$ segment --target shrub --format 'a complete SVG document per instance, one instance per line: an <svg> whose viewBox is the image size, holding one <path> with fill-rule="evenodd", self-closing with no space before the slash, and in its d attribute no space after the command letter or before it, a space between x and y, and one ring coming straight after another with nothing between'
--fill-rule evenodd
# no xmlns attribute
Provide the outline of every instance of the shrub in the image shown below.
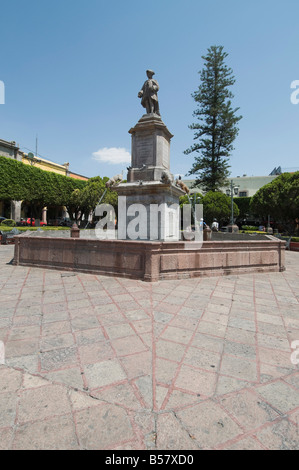
<svg viewBox="0 0 299 470"><path fill-rule="evenodd" d="M250 207L251 197L234 197L234 203L236 203L238 207L240 212L238 217L240 220L247 219L247 220L250 218L251 214Z"/></svg>
<svg viewBox="0 0 299 470"><path fill-rule="evenodd" d="M245 225L241 227L242 230L249 231L258 231L259 229L259 227L247 225Z"/></svg>
<svg viewBox="0 0 299 470"><path fill-rule="evenodd" d="M14 220L10 219L6 219L2 221L2 225L11 226L9 227L14 227L16 226L16 222Z"/></svg>

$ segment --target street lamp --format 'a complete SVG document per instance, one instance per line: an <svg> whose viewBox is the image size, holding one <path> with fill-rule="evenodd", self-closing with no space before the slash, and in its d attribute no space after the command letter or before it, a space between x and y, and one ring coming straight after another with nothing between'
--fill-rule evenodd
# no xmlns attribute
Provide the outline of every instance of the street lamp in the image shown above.
<svg viewBox="0 0 299 470"><path fill-rule="evenodd" d="M42 161L36 158L32 152L30 152L27 154L27 158L30 163L31 166L36 165L34 164L39 163ZM32 218L33 212L33 205L31 200L30 209L30 224L32 228L33 222L33 216Z"/></svg>
<svg viewBox="0 0 299 470"><path fill-rule="evenodd" d="M226 192L227 196L231 196L231 221L229 227L230 229L228 230L232 232L236 232L238 231L238 227L234 224L234 204L233 199L234 195L238 195L239 190L239 186L235 185L234 184L232 179L230 183L230 188L227 188Z"/></svg>

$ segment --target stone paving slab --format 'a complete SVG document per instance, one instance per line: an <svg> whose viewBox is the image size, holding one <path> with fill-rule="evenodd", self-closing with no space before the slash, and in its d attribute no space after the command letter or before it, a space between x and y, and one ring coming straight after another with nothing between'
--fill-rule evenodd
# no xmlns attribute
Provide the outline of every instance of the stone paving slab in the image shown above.
<svg viewBox="0 0 299 470"><path fill-rule="evenodd" d="M299 450L299 366L293 363L299 358L291 342L299 341L299 253L286 252L287 271L280 273L256 274L210 278L163 281L151 284L133 280L14 266L10 264L13 254L13 246L0 246L0 339L5 345L5 363L0 366L0 449L121 449L125 450L276 449Z"/></svg>

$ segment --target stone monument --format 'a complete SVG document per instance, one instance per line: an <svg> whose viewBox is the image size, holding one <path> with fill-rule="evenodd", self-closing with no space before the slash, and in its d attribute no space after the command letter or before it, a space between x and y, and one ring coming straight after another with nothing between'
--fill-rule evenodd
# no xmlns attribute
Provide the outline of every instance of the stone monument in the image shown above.
<svg viewBox="0 0 299 470"><path fill-rule="evenodd" d="M175 184L173 176L170 172L170 141L173 136L163 122L160 115L157 93L159 89L157 81L152 79L153 71L147 69L147 80L138 94L142 105L147 111L133 128L128 131L132 135L131 164L128 168L127 181L113 188L120 196L126 196L125 204L119 204L119 208L122 212L122 220L127 223L127 208L137 203L141 204L147 209L147 236L139 238L146 240L167 240L171 239L169 219L174 204L179 204L179 198L186 193L179 186ZM151 210L154 205L158 205L160 209L158 234L151 235ZM119 238L125 238L123 230L119 226ZM124 210L126 215L124 219Z"/></svg>
<svg viewBox="0 0 299 470"><path fill-rule="evenodd" d="M176 218L180 196L189 191L180 179L174 183L170 168L170 143L172 135L161 119L157 93L160 86L152 79L153 71L147 71L148 80L144 84L139 94L141 101L147 112L130 131L132 138L132 148L131 165L128 169L127 182L122 184L122 175L116 175L107 182L107 187L113 188L119 194L118 215L118 238L103 239L78 237L78 229L74 226L72 230L73 237L64 237L56 232L52 235L32 232L14 237L15 243L14 265L38 267L89 273L99 275L124 277L152 282L168 279L174 279L256 272L273 272L284 271L285 249L286 242L269 235L257 235L253 240L251 236L234 235L230 240L206 241L199 248L197 243L180 241L171 233L170 228L177 227L178 236L180 227ZM143 213L142 217L136 216L136 212ZM175 223L170 223L171 217ZM130 236L134 231L136 236ZM115 232L113 223L113 236ZM155 230L151 232L154 224Z"/></svg>

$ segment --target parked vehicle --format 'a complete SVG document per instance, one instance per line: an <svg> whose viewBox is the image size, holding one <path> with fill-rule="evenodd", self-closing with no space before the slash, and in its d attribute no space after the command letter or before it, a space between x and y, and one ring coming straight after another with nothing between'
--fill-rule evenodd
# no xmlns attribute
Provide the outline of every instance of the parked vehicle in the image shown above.
<svg viewBox="0 0 299 470"><path fill-rule="evenodd" d="M21 219L21 221L19 223L20 226L30 226L34 227L36 226L35 222L35 218L29 218L25 219ZM40 226L47 226L47 223L40 221ZM32 219L32 224L31 222Z"/></svg>
<svg viewBox="0 0 299 470"><path fill-rule="evenodd" d="M69 218L64 217L62 218L63 217L55 219L51 219L48 221L48 225L50 226L54 226L56 227L58 226L62 226L71 227L73 224Z"/></svg>
<svg viewBox="0 0 299 470"><path fill-rule="evenodd" d="M72 223L71 219L67 218L61 218L59 224L57 225L61 226L65 226L70 227L73 225L73 221Z"/></svg>

